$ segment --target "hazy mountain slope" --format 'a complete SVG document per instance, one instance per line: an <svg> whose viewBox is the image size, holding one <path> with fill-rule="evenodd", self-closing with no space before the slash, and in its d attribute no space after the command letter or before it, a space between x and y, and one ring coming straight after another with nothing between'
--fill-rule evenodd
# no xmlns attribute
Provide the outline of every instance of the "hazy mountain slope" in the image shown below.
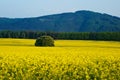
<svg viewBox="0 0 120 80"><path fill-rule="evenodd" d="M15 19L9 18L0 18L0 30L20 30L18 31L22 30L26 30L29 31L27 30L40 31L46 31L63 32L102 32L106 31L109 32L116 31L120 31L120 19L119 17L115 17L107 14L103 14L90 11L78 11L74 13L67 13L51 15L39 17L29 18L13 18Z"/></svg>

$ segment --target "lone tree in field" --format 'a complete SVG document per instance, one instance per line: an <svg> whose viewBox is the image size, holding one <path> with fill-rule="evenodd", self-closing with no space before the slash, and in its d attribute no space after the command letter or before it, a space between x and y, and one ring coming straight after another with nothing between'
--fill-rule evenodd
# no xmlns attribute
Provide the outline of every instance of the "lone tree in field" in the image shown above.
<svg viewBox="0 0 120 80"><path fill-rule="evenodd" d="M50 36L42 36L38 38L35 43L35 46L54 46L54 39Z"/></svg>

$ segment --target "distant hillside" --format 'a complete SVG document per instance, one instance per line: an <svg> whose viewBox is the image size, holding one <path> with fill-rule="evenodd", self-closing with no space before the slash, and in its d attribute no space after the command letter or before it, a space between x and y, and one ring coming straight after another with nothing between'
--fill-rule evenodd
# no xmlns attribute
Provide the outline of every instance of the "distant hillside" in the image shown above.
<svg viewBox="0 0 120 80"><path fill-rule="evenodd" d="M103 14L90 11L86 11L82 10L84 11L78 11L74 13L67 13L51 15L39 17L29 18L0 18L0 30L9 30L16 31L16 30L20 31L25 30L30 31L28 30L33 31L46 31L63 32L105 32L105 31L109 32L113 32L120 31L120 18L118 17L112 16L107 14Z"/></svg>

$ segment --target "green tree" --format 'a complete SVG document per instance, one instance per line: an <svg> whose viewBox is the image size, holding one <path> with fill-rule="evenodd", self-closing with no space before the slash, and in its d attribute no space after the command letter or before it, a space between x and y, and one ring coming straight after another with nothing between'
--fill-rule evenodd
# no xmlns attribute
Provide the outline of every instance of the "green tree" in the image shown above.
<svg viewBox="0 0 120 80"><path fill-rule="evenodd" d="M35 43L35 46L54 46L54 39L50 36L42 36L38 38Z"/></svg>

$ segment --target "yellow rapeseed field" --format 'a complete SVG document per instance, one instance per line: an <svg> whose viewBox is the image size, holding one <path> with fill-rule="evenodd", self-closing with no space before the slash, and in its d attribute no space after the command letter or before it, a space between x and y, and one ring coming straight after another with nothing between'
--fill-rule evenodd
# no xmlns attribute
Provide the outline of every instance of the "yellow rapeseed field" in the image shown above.
<svg viewBox="0 0 120 80"><path fill-rule="evenodd" d="M120 80L120 42L108 41L98 41L70 40L56 40L55 43L55 47L36 47L34 46L35 40L25 39L0 39L0 80Z"/></svg>

